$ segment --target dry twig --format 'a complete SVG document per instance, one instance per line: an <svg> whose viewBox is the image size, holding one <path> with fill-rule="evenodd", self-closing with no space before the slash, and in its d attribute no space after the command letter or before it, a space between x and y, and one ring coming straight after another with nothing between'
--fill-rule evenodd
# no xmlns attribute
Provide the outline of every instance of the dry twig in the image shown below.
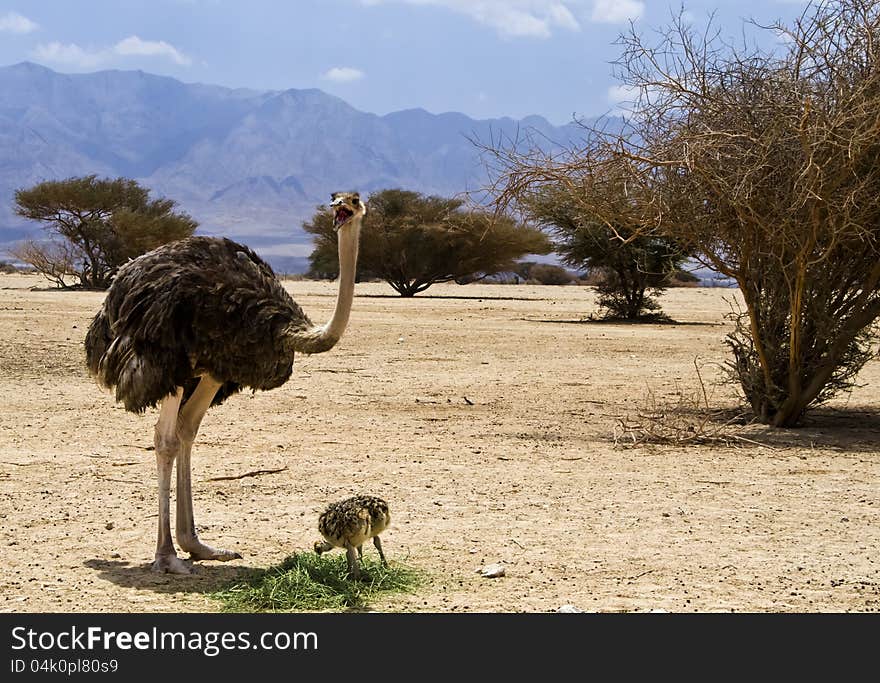
<svg viewBox="0 0 880 683"><path fill-rule="evenodd" d="M265 469L247 472L240 475L223 476L208 478L207 481L221 481L236 480L245 478L277 473L287 470L288 468L285 466L277 469Z"/></svg>

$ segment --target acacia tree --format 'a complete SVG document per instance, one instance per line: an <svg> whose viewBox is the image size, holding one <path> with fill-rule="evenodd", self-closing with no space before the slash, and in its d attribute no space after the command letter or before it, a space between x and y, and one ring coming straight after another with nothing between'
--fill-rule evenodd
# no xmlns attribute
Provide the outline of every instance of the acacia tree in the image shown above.
<svg viewBox="0 0 880 683"><path fill-rule="evenodd" d="M606 318L633 320L656 317L661 307L656 299L666 288L672 276L680 267L687 257L676 241L666 236L653 234L640 234L624 225L608 226L584 213L570 189L561 185L541 187L538 191L523 193L519 203L529 218L550 232L555 239L555 250L569 266L597 273L603 277L597 286L599 305L607 311ZM622 202L626 196L621 186L619 193Z"/></svg>
<svg viewBox="0 0 880 683"><path fill-rule="evenodd" d="M375 277L385 281L402 296L411 297L438 282L477 278L514 269L516 260L527 254L546 254L551 248L548 239L540 230L521 225L509 217L495 215L486 211L465 209L463 200L431 196L399 189L388 189L370 195L368 212L363 222L358 267L360 277ZM338 274L337 237L330 214L321 206L303 228L315 236L315 249L310 257L310 274L333 278Z"/></svg>
<svg viewBox="0 0 880 683"><path fill-rule="evenodd" d="M72 278L85 287L106 288L118 268L128 260L167 242L192 235L198 224L188 214L173 211L176 203L168 198L149 200L149 191L132 179L100 179L91 175L59 181L45 181L31 188L18 190L15 195L15 210L20 216L45 223L52 239L46 243L31 241L23 243L14 252L17 257L30 264L60 286L68 286L67 281Z"/></svg>
<svg viewBox="0 0 880 683"><path fill-rule="evenodd" d="M567 285L575 282L577 278L570 272L563 267L555 264L532 262L519 262L514 271L516 278L515 282L517 283L521 280L527 283L534 283L548 285Z"/></svg>
<svg viewBox="0 0 880 683"><path fill-rule="evenodd" d="M852 386L856 373L871 356L871 327L880 313L880 57L880 4L874 0L830 0L811 5L795 23L765 27L786 40L775 41L777 52L728 46L710 29L700 33L684 20L673 20L652 45L633 31L621 37L624 52L618 64L621 78L635 96L628 132L616 136L593 129L588 146L561 159L503 149L494 149L499 203L503 205L549 182L579 186L578 205L609 227L623 223L639 227L640 234L663 234L679 240L711 267L738 282L745 310L734 312L734 330L726 339L734 355L729 367L756 416L763 422L779 427L797 425L807 409ZM621 204L609 190L625 185L629 202Z"/></svg>

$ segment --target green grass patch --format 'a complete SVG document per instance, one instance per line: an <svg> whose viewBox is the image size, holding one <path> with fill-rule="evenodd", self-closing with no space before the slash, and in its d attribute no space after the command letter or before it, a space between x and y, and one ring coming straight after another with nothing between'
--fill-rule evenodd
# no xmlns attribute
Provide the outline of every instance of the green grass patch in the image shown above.
<svg viewBox="0 0 880 683"><path fill-rule="evenodd" d="M281 564L257 572L209 595L223 603L223 611L232 612L294 611L327 611L365 608L374 600L389 594L414 592L424 581L423 572L392 561L387 568L377 559L373 560L366 553L361 567L362 579L357 581L347 578L347 565L345 553L327 553L320 555L303 551L287 557Z"/></svg>

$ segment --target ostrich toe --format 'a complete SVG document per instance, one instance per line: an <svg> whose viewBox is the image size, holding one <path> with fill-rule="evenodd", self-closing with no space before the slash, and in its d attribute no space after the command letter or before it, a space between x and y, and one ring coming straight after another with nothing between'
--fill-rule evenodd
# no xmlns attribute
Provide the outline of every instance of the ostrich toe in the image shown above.
<svg viewBox="0 0 880 683"><path fill-rule="evenodd" d="M166 573L182 575L188 575L193 573L193 568L175 555L159 555L157 554L151 568L153 572L160 573Z"/></svg>
<svg viewBox="0 0 880 683"><path fill-rule="evenodd" d="M189 553L192 560L215 560L224 562L236 559L242 559L239 553L223 549L216 549L198 542L188 546L184 546L181 542L181 548Z"/></svg>

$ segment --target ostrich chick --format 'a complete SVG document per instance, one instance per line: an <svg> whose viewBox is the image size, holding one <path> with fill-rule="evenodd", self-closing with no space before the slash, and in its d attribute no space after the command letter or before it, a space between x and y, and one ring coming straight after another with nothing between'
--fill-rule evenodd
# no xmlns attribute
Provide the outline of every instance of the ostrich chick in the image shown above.
<svg viewBox="0 0 880 683"><path fill-rule="evenodd" d="M367 495L358 495L329 505L319 518L318 528L326 542L316 541L313 548L319 555L336 547L346 548L349 576L354 579L360 579L359 567L355 557L355 549L362 560L362 544L371 537L384 566L388 566L382 549L379 535L390 523L390 514L388 504L379 497Z"/></svg>

